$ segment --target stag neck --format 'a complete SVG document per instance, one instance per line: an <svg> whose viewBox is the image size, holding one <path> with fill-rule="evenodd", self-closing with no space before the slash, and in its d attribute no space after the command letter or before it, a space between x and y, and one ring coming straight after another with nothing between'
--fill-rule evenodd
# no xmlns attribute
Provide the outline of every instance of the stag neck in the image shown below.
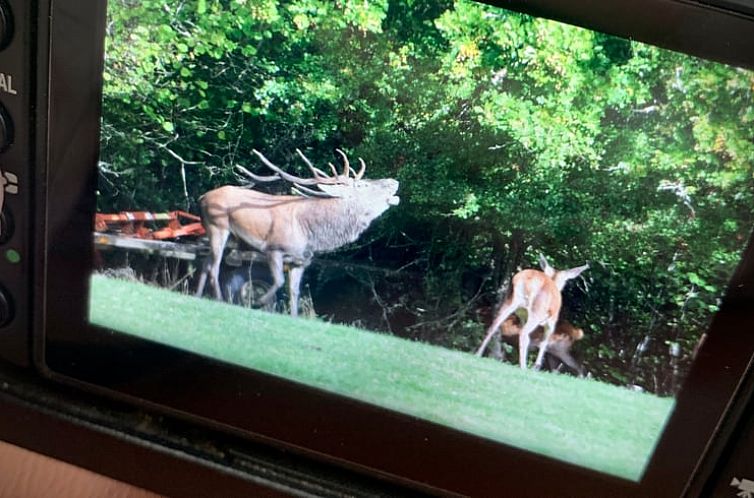
<svg viewBox="0 0 754 498"><path fill-rule="evenodd" d="M316 252L323 252L333 250L355 241L378 215L366 219L357 202L351 202L347 199L337 198L310 198L313 208L302 211L298 220L302 230L307 233L311 251Z"/></svg>

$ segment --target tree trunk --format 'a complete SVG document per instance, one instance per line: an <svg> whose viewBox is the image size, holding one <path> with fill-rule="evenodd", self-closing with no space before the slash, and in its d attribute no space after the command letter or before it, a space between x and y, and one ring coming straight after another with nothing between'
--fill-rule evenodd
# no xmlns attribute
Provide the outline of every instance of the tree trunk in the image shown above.
<svg viewBox="0 0 754 498"><path fill-rule="evenodd" d="M499 264L495 266L498 271L496 276L497 281L501 282L496 293L496 302L492 318L494 320L503 303L508 295L512 278L520 264L523 256L525 247L524 240L524 233L520 230L514 230L509 241L507 253L505 257L498 260ZM489 347L491 356L502 361L504 358L499 334L495 334L491 339ZM496 249L499 254L504 254L502 240L496 238Z"/></svg>

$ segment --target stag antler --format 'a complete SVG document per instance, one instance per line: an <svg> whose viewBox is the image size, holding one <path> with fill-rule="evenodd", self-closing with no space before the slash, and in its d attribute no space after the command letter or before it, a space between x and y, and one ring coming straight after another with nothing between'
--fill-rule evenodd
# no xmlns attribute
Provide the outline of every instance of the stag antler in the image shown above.
<svg viewBox="0 0 754 498"><path fill-rule="evenodd" d="M355 178L357 180L361 180L365 172L366 168L366 164L364 160L360 157L359 156L359 161L361 165L361 167Z"/></svg>
<svg viewBox="0 0 754 498"><path fill-rule="evenodd" d="M357 173L354 169L350 167L349 161L345 153L341 149L336 149L336 152L340 154L343 159L344 163L344 171L343 176L349 177L352 172L355 180L360 180L365 172L366 165L363 159L359 157L359 161L361 165L360 171ZM336 168L331 164L330 166L334 172Z"/></svg>
<svg viewBox="0 0 754 498"><path fill-rule="evenodd" d="M281 179L281 177L277 175L263 176L257 175L240 165L236 164L235 166L237 170L238 170L246 176L251 178L257 182L268 182L277 181Z"/></svg>
<svg viewBox="0 0 754 498"><path fill-rule="evenodd" d="M313 165L309 159L305 156L301 150L297 148L296 151L309 168L312 171L316 178L323 178L330 179L331 177L326 173ZM336 171L333 167L333 171L336 177L338 176Z"/></svg>
<svg viewBox="0 0 754 498"><path fill-rule="evenodd" d="M253 151L267 167L273 170L277 174L266 176L258 175L239 165L235 165L237 170L247 177L258 183L266 183L281 180L286 180L294 184L293 192L306 197L332 197L331 194L311 189L305 186L324 185L349 185L363 177L366 169L366 165L363 159L359 158L361 167L358 173L351 167L347 156L340 148L335 151L342 157L344 165L342 174L339 174L336 168L332 163L328 163L333 173L332 177L322 170L314 166L300 149L296 149L297 153L305 163L313 174L313 178L304 179L286 172L274 164L259 151L253 148Z"/></svg>
<svg viewBox="0 0 754 498"><path fill-rule="evenodd" d="M304 197L314 197L331 198L334 197L330 194L320 191L313 190L308 188L301 185L297 185L291 189L293 193L297 194Z"/></svg>
<svg viewBox="0 0 754 498"><path fill-rule="evenodd" d="M338 173L337 169L332 163L328 163L332 171L333 175L331 176L313 165L300 149L295 150L315 176L312 178L304 179L286 172L274 164L261 153L254 148L253 152L265 165L276 173L275 175L264 176L255 174L240 165L235 166L241 173L257 182L270 182L283 179L295 184L298 187L302 187L301 191L311 194L316 195L314 191L307 189L301 186L308 185L323 185L346 184L359 180L363 177L366 169L366 165L363 159L359 158L361 168L357 173L350 165L347 155L340 148L335 151L342 157L344 165L342 174ZM353 173L353 179L350 177Z"/></svg>
<svg viewBox="0 0 754 498"><path fill-rule="evenodd" d="M254 148L253 153L258 156L265 165L279 175L280 178L299 185L333 184L334 183L339 183L329 176L322 176L315 170L313 170L314 178L306 179L300 178L288 173L287 173L267 159L265 156L255 149ZM307 160L308 165L312 163Z"/></svg>

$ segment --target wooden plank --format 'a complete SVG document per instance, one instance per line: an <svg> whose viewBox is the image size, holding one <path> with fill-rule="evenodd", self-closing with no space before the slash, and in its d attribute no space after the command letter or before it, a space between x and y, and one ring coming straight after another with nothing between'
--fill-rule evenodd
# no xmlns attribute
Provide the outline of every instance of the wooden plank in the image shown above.
<svg viewBox="0 0 754 498"><path fill-rule="evenodd" d="M205 256L210 251L205 243L175 242L161 240L136 238L128 236L95 232L94 237L95 248L102 250L122 249L150 254L157 254L161 256L192 261ZM232 244L228 244L224 258L224 262L232 266L239 266L243 263L251 261L266 261L266 256L258 251L250 250L243 250L233 247Z"/></svg>
<svg viewBox="0 0 754 498"><path fill-rule="evenodd" d="M198 244L182 243L156 240L140 239L124 236L95 232L94 237L95 247L102 250L109 250L115 248L130 250L187 260L195 260L200 255L207 252L206 246Z"/></svg>

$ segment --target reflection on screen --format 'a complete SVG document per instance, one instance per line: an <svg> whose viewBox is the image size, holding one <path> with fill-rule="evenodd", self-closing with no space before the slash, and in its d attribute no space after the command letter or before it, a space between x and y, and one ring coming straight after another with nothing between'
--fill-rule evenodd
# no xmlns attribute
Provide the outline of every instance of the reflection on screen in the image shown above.
<svg viewBox="0 0 754 498"><path fill-rule="evenodd" d="M750 233L753 215L754 77L752 73L634 42L465 0L344 2L321 0L163 3L110 1L101 150L90 320L99 325L368 402L630 480L640 478Z"/></svg>

